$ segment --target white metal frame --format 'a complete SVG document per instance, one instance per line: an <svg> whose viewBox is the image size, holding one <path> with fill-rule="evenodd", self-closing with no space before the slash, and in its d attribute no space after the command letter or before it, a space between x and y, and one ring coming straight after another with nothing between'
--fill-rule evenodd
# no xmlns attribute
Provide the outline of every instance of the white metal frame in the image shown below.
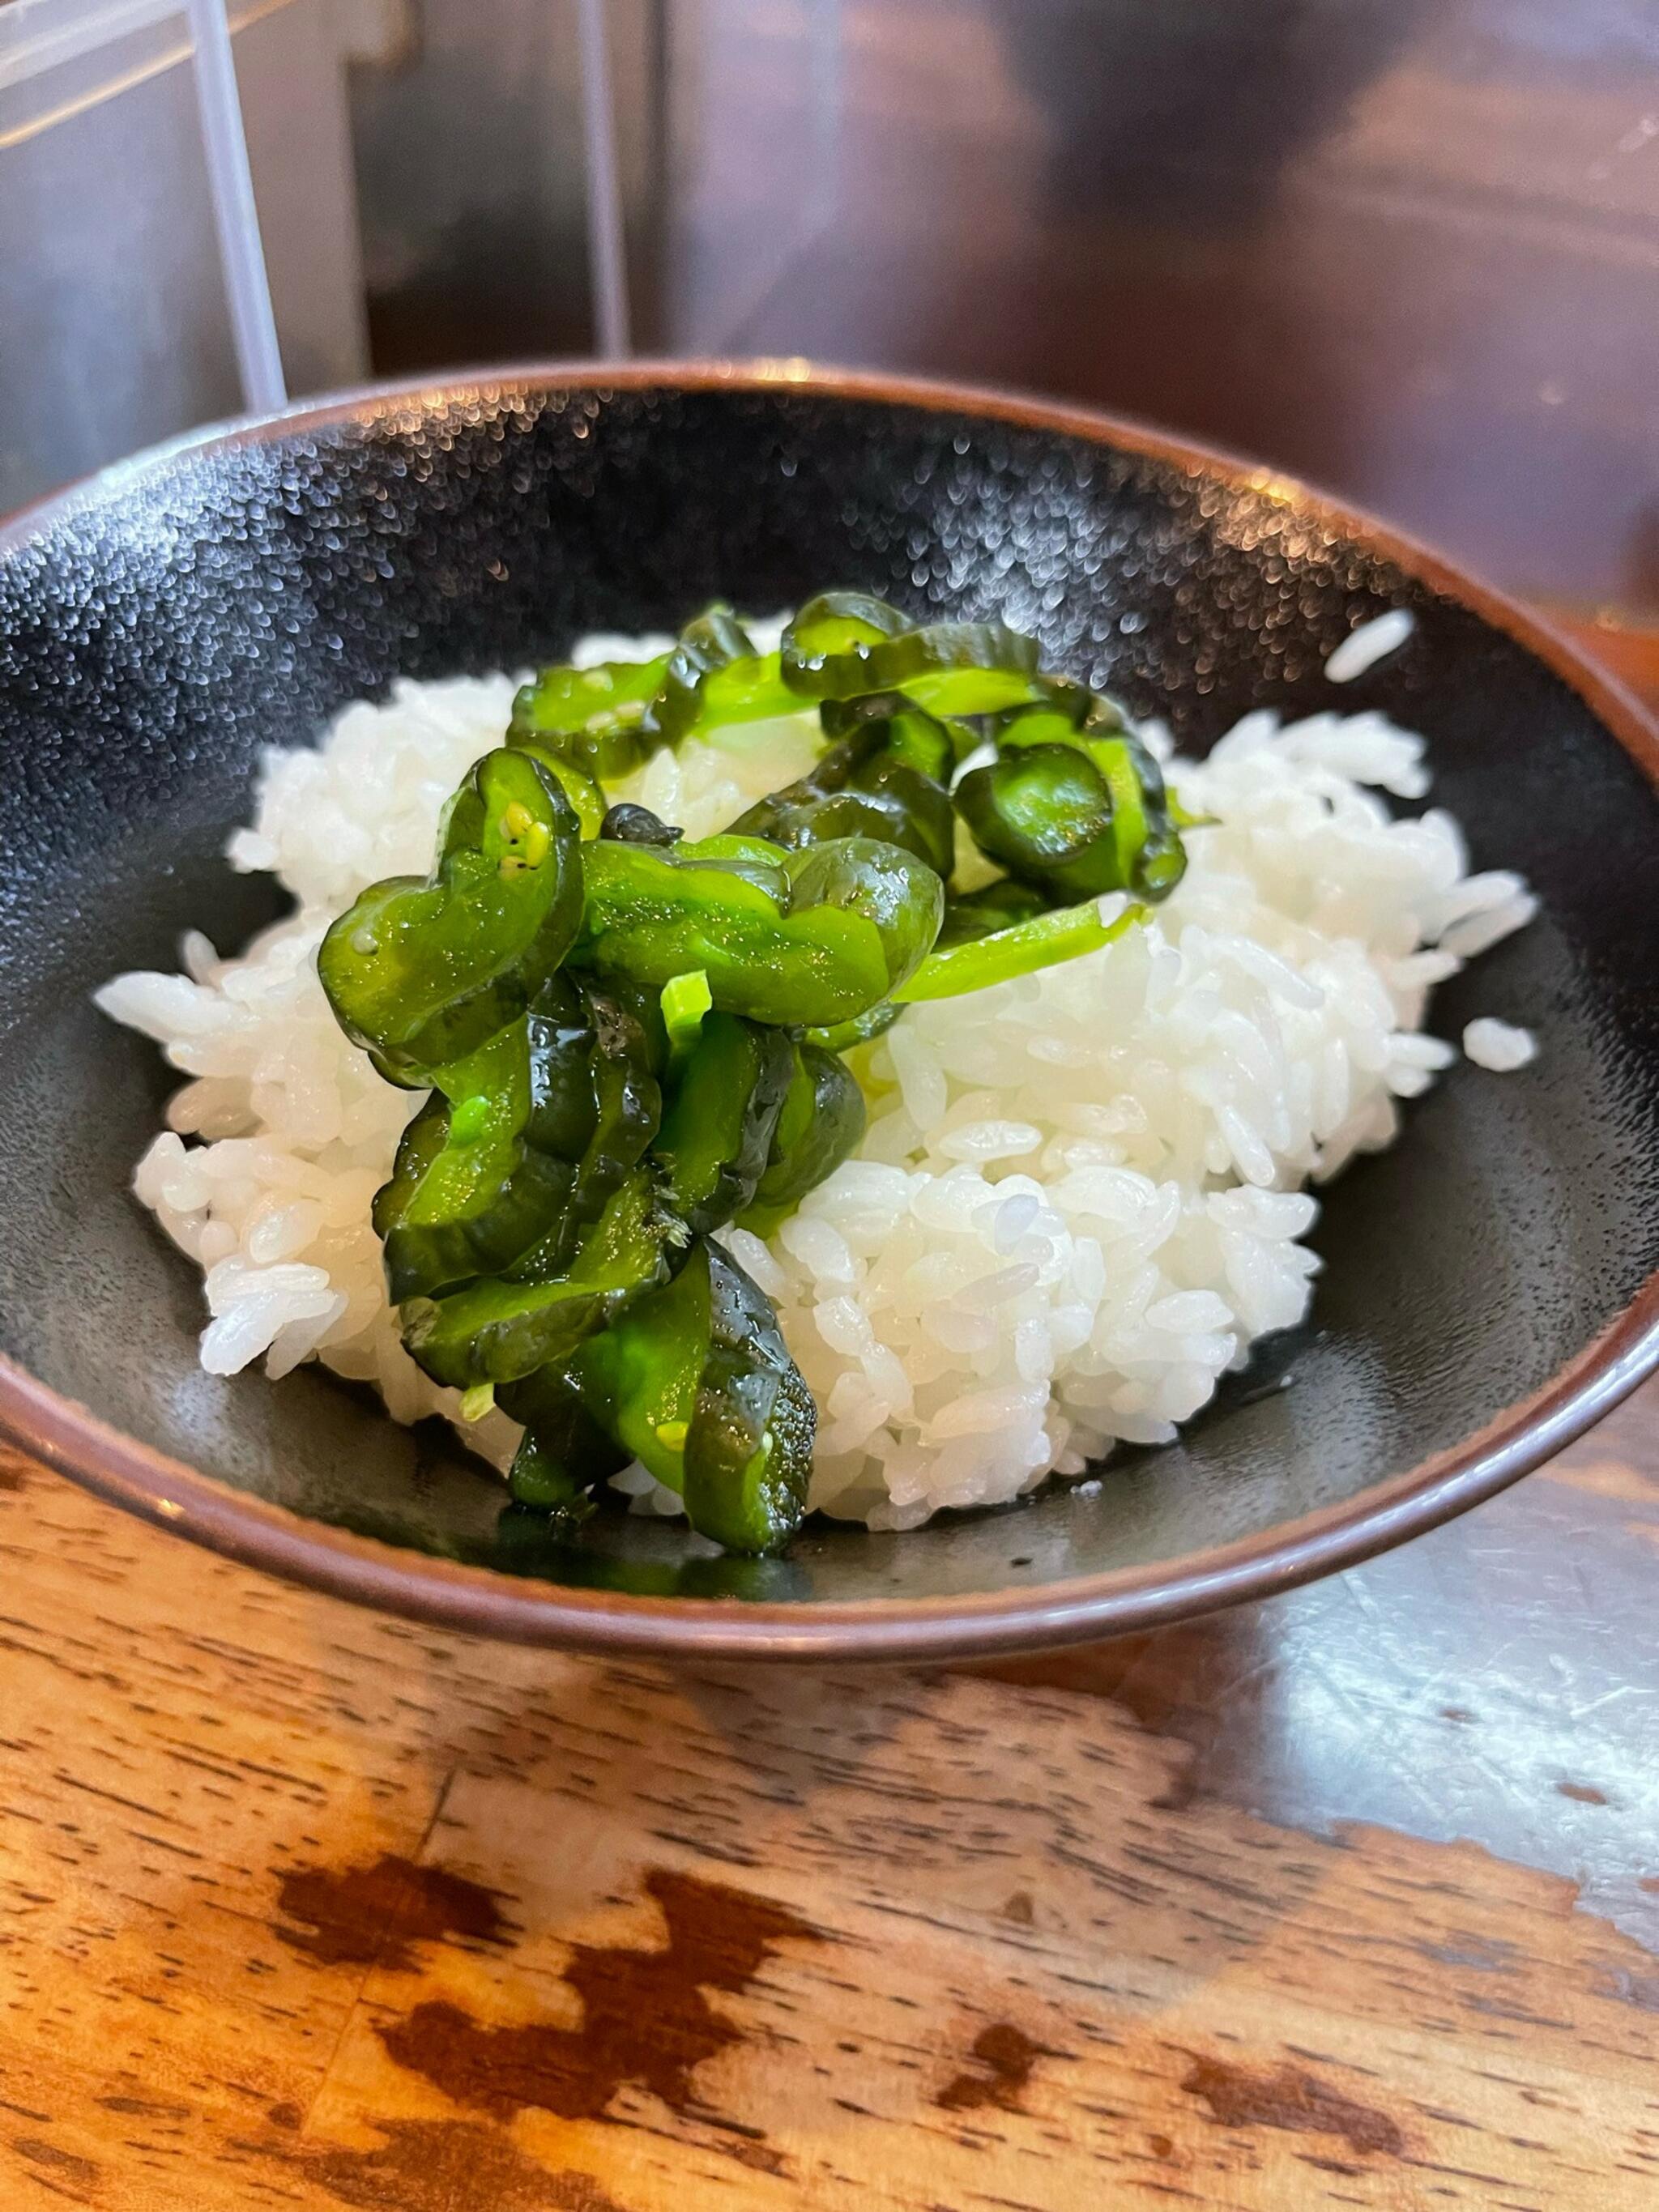
<svg viewBox="0 0 1659 2212"><path fill-rule="evenodd" d="M273 412L286 404L287 392L252 179L228 15L228 0L185 0L193 41L193 66L216 228L245 407L254 414ZM579 0L591 288L598 350L610 360L625 357L631 349L626 245L605 0Z"/></svg>

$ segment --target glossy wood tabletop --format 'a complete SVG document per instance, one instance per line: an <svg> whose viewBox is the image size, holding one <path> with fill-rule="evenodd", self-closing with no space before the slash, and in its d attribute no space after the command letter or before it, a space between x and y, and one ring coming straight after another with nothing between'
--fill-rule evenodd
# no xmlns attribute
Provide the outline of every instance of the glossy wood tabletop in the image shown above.
<svg viewBox="0 0 1659 2212"><path fill-rule="evenodd" d="M957 1672L668 1672L512 1649L404 1625L272 1583L125 1518L14 1454L0 1456L0 2206L194 2212L270 2205L327 2212L647 2212L696 2206L1062 2212L1105 2206L1641 2209L1659 2199L1659 1404L1653 1385L1560 1459L1480 1511L1368 1566L1261 1606L1091 1649ZM1659 694L1659 649L1631 633L1589 637L1626 676Z"/></svg>

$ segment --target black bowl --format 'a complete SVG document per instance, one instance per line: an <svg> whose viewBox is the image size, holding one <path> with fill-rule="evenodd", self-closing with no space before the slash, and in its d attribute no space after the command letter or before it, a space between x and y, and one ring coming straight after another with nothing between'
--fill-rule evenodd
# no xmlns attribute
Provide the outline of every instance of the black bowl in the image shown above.
<svg viewBox="0 0 1659 2212"><path fill-rule="evenodd" d="M21 1443L106 1496L240 1558L387 1607L522 1639L713 1652L909 1654L1030 1644L1146 1624L1290 1583L1368 1555L1486 1496L1563 1444L1659 1361L1659 1001L1654 981L1659 846L1655 734L1629 704L1533 622L1419 551L1283 481L1095 416L977 393L762 368L536 370L435 390L380 392L181 442L22 516L0 535L0 1414ZM232 876L219 855L246 813L258 746L306 742L339 704L390 682L553 657L580 631L665 627L718 592L761 608L788 604L829 580L870 586L915 609L1004 614L1064 666L1171 720L1184 746L1202 748L1249 707L1379 706L1429 735L1437 796L1467 825L1476 863L1521 868L1543 896L1543 917L1437 995L1431 1018L1448 1035L1483 1009L1534 1024L1542 1057L1506 1079L1462 1066L1411 1110L1406 1141L1346 1175L1327 1198L1315 1314L1169 1450L1127 1456L1094 1486L894 1536L811 1523L783 1562L731 1561L668 1525L604 1516L572 1547L502 1508L500 1486L432 1433L400 1430L322 1372L216 1380L196 1365L199 1285L128 1194L168 1082L153 1048L95 1015L88 993L118 969L172 963L179 932L198 924L230 945L275 910L268 887ZM1359 619L1398 605L1418 618L1409 647L1346 691L1327 684L1323 659Z"/></svg>

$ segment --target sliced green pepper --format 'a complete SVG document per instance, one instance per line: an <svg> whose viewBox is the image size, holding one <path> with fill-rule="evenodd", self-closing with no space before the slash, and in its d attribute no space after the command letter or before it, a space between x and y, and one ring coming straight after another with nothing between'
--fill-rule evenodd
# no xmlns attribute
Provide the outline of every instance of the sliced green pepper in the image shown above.
<svg viewBox="0 0 1659 2212"><path fill-rule="evenodd" d="M587 841L599 835L607 811L607 802L598 778L574 757L551 750L546 744L514 738L510 741L514 748L541 762L559 783L577 818L581 839Z"/></svg>
<svg viewBox="0 0 1659 2212"><path fill-rule="evenodd" d="M1170 813L1158 764L1137 738L1120 729L1091 726L1066 730L1050 709L1012 719L1000 738L998 760L963 777L954 793L956 805L980 848L1015 875L1047 890L1051 896L1073 900L1121 888L1153 900L1167 896L1185 870L1184 851Z"/></svg>
<svg viewBox="0 0 1659 2212"><path fill-rule="evenodd" d="M572 958L605 975L623 976L659 991L676 975L705 970L715 1009L779 1024L819 1024L847 1019L883 998L912 969L934 940L943 908L943 887L936 873L908 853L876 841L853 837L787 853L750 839L726 838L665 850L599 842L586 849L585 922Z"/></svg>
<svg viewBox="0 0 1659 2212"><path fill-rule="evenodd" d="M823 726L842 732L806 775L763 799L740 817L733 830L789 848L855 836L897 845L927 863L944 879L948 879L955 860L955 818L945 781L950 772L951 743L943 726L895 694L883 694L878 701L855 701L854 710L881 705L880 714L843 710L832 720L829 710L841 702L825 702Z"/></svg>
<svg viewBox="0 0 1659 2212"><path fill-rule="evenodd" d="M712 1009L713 999L706 972L699 969L670 978L659 993L659 1005L667 1041L671 1071L682 1067L698 1041L704 1019Z"/></svg>
<svg viewBox="0 0 1659 2212"><path fill-rule="evenodd" d="M716 603L685 628L665 671L661 684L646 720L655 742L677 745L693 732L701 734L732 724L798 713L800 702L782 683L777 655L758 656L745 630L729 608Z"/></svg>
<svg viewBox="0 0 1659 2212"><path fill-rule="evenodd" d="M758 1554L773 1551L793 1535L805 1509L817 1426L817 1402L789 1355L769 1301L737 1263L716 1246L704 1245L708 1277L709 1341L684 1453L684 1498L692 1527L731 1550Z"/></svg>
<svg viewBox="0 0 1659 2212"><path fill-rule="evenodd" d="M866 1131L866 1110L863 1092L839 1054L806 1041L795 1048L793 1079L776 1121L765 1170L755 1188L752 1203L738 1216L743 1227L765 1237L854 1152Z"/></svg>
<svg viewBox="0 0 1659 2212"><path fill-rule="evenodd" d="M372 885L329 929L318 954L319 973L337 1018L353 1041L367 1048L387 1079L410 1088L429 1085L433 1071L465 1058L520 1013L568 952L581 919L582 873L577 820L559 784L542 764L527 755L499 749L476 764L446 810L438 864L431 878L393 878Z"/></svg>
<svg viewBox="0 0 1659 2212"><path fill-rule="evenodd" d="M881 1036L897 1021L902 1010L889 1000L882 1000L857 1017L835 1024L808 1026L805 1040L833 1054L842 1054Z"/></svg>
<svg viewBox="0 0 1659 2212"><path fill-rule="evenodd" d="M422 1110L413 1144L407 1133L391 1184L377 1197L376 1222L383 1237L388 1287L395 1303L502 1270L519 1260L568 1208L574 1178L572 1164L526 1141L532 1109L528 1022L521 1017L461 1063L435 1072L440 1111ZM434 1148L429 1139L440 1130L442 1141Z"/></svg>
<svg viewBox="0 0 1659 2212"><path fill-rule="evenodd" d="M599 1329L665 1273L665 1252L673 1226L658 1207L651 1176L641 1168L620 1186L582 1242L567 1273L549 1280L521 1282L491 1277L435 1298L416 1297L401 1310L404 1345L423 1370L438 1382L465 1390L484 1382L514 1383L546 1364L566 1359L584 1338Z"/></svg>
<svg viewBox="0 0 1659 2212"><path fill-rule="evenodd" d="M963 939L933 951L907 983L894 993L896 1001L908 1003L951 997L1005 981L1080 956L1115 939L1130 927L1148 919L1146 908L1132 904L1109 920L1103 920L1098 902L1091 900L1082 904L1051 909L992 933Z"/></svg>
<svg viewBox="0 0 1659 2212"><path fill-rule="evenodd" d="M516 1283L545 1283L562 1278L582 1235L643 1158L660 1121L662 1044L649 1025L650 1007L630 992L589 990L580 995L586 1022L586 1053L579 1079L574 1065L556 1097L550 1085L543 1125L551 1135L556 1115L562 1141L571 1145L572 1170L566 1206L541 1237L501 1271ZM579 1128L587 1133L578 1148L573 1142Z"/></svg>
<svg viewBox="0 0 1659 2212"><path fill-rule="evenodd" d="M797 1055L782 1030L716 1012L707 1016L663 1120L653 1149L665 1170L665 1198L671 1209L695 1231L707 1232L728 1222L749 1205L767 1168L775 1129L790 1087Z"/></svg>
<svg viewBox="0 0 1659 2212"><path fill-rule="evenodd" d="M502 1387L497 1401L502 1411L527 1431L509 1471L509 1486L517 1502L558 1515L570 1525L586 1517L591 1508L586 1493L628 1463L629 1455L592 1418L560 1365L546 1365L518 1382Z"/></svg>
<svg viewBox="0 0 1659 2212"><path fill-rule="evenodd" d="M1039 666L1036 642L1000 623L949 622L914 628L899 611L865 594L831 592L808 602L785 631L781 654L782 682L805 697L847 699L872 692L902 690L914 703L938 715L960 716L998 712L1032 698Z"/></svg>
<svg viewBox="0 0 1659 2212"><path fill-rule="evenodd" d="M708 1233L731 1218L765 1234L855 1147L864 1127L863 1096L838 1050L882 1033L906 1003L980 988L1094 948L1145 915L1139 907L1104 921L1094 893L1123 888L1161 897L1180 876L1182 813L1111 701L1039 668L1036 644L998 623L912 623L897 609L862 594L831 593L801 608L778 654L762 655L729 608L711 607L653 660L544 671L516 701L508 746L480 762L450 804L433 877L377 884L328 933L319 965L340 1023L394 1080L434 1091L409 1127L374 1212L409 1346L426 1370L482 1407L493 1395L526 1430L511 1479L519 1510L578 1521L592 1485L630 1453L682 1493L695 1526L731 1547L763 1553L789 1535L804 1510L817 1412L763 1296ZM810 774L751 810L725 835L690 843L642 807L608 805L599 787L666 743L801 710L815 701L828 747ZM1009 876L945 907L958 811ZM988 736L997 757L947 791L958 763Z"/></svg>
<svg viewBox="0 0 1659 2212"><path fill-rule="evenodd" d="M835 745L874 728L874 748L940 783L947 785L962 747L977 742L972 732L955 732L950 724L921 708L901 691L880 691L849 699L825 698L819 705L820 723L826 738Z"/></svg>
<svg viewBox="0 0 1659 2212"><path fill-rule="evenodd" d="M980 939L1048 911L1051 902L1038 888L1012 877L1002 877L973 892L948 899L936 951L973 939Z"/></svg>
<svg viewBox="0 0 1659 2212"><path fill-rule="evenodd" d="M567 1370L590 1413L656 1478L683 1495L693 1527L734 1550L760 1553L773 1549L793 1533L804 1510L816 1423L815 1403L788 1355L769 1302L726 1253L700 1237L673 1280L629 1306L617 1322L583 1343Z"/></svg>
<svg viewBox="0 0 1659 2212"><path fill-rule="evenodd" d="M594 778L613 779L626 774L648 755L658 740L646 727L647 713L663 686L673 654L665 653L642 662L607 662L583 671L562 665L544 668L515 697L508 736L509 744L536 744L569 761Z"/></svg>

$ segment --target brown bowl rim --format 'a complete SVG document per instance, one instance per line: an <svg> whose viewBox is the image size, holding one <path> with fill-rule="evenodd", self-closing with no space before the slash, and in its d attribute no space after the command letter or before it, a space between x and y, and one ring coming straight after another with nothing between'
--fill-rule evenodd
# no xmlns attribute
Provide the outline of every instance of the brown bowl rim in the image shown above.
<svg viewBox="0 0 1659 2212"><path fill-rule="evenodd" d="M1054 1583L963 1596L790 1602L638 1595L562 1587L412 1552L303 1516L235 1489L131 1437L0 1354L0 1426L25 1450L110 1502L232 1559L327 1593L440 1626L538 1645L707 1658L939 1659L1036 1648L1142 1629L1285 1589L1370 1558L1484 1501L1564 1448L1659 1368L1659 1271L1598 1337L1548 1381L1461 1443L1341 1502L1209 1550ZM1537 617L1405 535L1274 469L1105 411L991 387L829 368L792 357L755 361L552 361L367 386L258 417L204 428L100 471L0 522L0 556L17 550L52 522L141 472L152 476L181 458L469 401L568 389L778 390L975 415L1143 453L1242 490L1267 491L1400 568L1518 641L1575 690L1658 787L1659 729L1624 690Z"/></svg>

